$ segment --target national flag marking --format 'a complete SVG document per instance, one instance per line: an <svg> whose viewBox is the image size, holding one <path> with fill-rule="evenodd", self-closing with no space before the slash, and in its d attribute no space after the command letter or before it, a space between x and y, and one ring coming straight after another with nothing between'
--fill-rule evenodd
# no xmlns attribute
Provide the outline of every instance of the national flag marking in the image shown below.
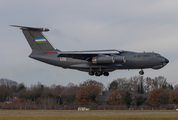
<svg viewBox="0 0 178 120"><path fill-rule="evenodd" d="M48 41L44 38L34 38L37 43L46 43Z"/></svg>

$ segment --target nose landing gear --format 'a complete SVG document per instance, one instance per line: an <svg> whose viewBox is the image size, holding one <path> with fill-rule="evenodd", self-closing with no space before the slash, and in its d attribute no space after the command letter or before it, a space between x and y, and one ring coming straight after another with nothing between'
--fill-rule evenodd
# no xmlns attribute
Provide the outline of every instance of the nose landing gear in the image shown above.
<svg viewBox="0 0 178 120"><path fill-rule="evenodd" d="M142 70L140 71L139 72L140 75L144 75L144 71Z"/></svg>

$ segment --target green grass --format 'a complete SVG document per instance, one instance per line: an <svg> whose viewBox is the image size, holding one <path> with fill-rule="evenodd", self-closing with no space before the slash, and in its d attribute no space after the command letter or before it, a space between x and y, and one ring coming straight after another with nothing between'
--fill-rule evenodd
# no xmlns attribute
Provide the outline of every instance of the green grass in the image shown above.
<svg viewBox="0 0 178 120"><path fill-rule="evenodd" d="M0 112L12 112L9 114L0 114L0 120L178 120L178 113L84 113L86 112L78 113L73 113L73 112L77 112L79 111L73 110L45 110L42 112L70 112L72 113L34 113L32 114L28 112L41 112L41 110L0 110ZM90 112L104 112L104 111L100 111L97 110L93 111ZM118 111L114 110L112 112L127 112L125 111ZM111 112L111 110L110 111L106 110L105 111L106 112ZM135 111L131 111L129 112L133 112ZM140 110L139 112L141 112ZM153 112L152 110L151 112Z"/></svg>

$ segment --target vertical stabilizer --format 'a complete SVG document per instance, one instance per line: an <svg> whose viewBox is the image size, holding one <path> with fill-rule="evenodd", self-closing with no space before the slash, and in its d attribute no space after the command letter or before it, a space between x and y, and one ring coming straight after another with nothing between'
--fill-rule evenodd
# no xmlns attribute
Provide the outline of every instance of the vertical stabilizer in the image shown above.
<svg viewBox="0 0 178 120"><path fill-rule="evenodd" d="M28 27L20 26L12 25L10 26L16 27L20 27L20 29L21 29L29 44L33 52L42 52L55 51L54 47L50 44L50 42L46 39L42 33L42 32L47 31L49 31L49 29L45 28L36 28Z"/></svg>

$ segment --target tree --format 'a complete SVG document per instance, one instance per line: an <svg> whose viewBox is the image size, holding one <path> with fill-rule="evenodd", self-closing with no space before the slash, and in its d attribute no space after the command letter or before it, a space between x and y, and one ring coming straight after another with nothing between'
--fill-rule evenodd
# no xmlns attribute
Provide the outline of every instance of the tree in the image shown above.
<svg viewBox="0 0 178 120"><path fill-rule="evenodd" d="M19 92L24 89L26 89L25 85L23 84L25 83L20 83L18 86L18 92Z"/></svg>
<svg viewBox="0 0 178 120"><path fill-rule="evenodd" d="M169 99L170 103L174 104L178 104L178 90L173 90L169 92Z"/></svg>
<svg viewBox="0 0 178 120"><path fill-rule="evenodd" d="M160 96L162 96L162 92L165 90L162 88L158 88L160 89L155 89L151 91L148 98L149 102L149 105L154 106L158 106L162 103L161 102Z"/></svg>
<svg viewBox="0 0 178 120"><path fill-rule="evenodd" d="M124 104L128 106L129 107L130 106L132 101L131 94L131 92L130 94L127 90L123 95L123 100Z"/></svg>
<svg viewBox="0 0 178 120"><path fill-rule="evenodd" d="M17 90L17 84L18 86L17 82L11 80L5 79L0 79L0 101L3 102L7 99L5 98L7 98L11 97L12 99L13 92L16 92Z"/></svg>
<svg viewBox="0 0 178 120"><path fill-rule="evenodd" d="M158 88L162 88L167 89L168 88L172 88L171 84L167 83L166 79L167 81L167 79L162 76L157 76L159 77L155 77L155 80L158 84Z"/></svg>
<svg viewBox="0 0 178 120"><path fill-rule="evenodd" d="M111 82L108 87L109 91L112 91L118 89L118 82L115 80Z"/></svg>
<svg viewBox="0 0 178 120"><path fill-rule="evenodd" d="M56 102L58 105L64 103L62 101L61 94L62 96L62 91L64 87L60 85L58 85L52 88L55 88L53 89L53 93L56 99Z"/></svg>
<svg viewBox="0 0 178 120"><path fill-rule="evenodd" d="M86 82L85 80L83 84L80 84L79 90L77 94L77 102L81 104L97 104L95 103L99 102L99 95L104 88L104 85L103 84L93 80L87 80Z"/></svg>
<svg viewBox="0 0 178 120"><path fill-rule="evenodd" d="M145 92L149 94L151 91L158 88L158 84L154 79L147 77L145 80Z"/></svg>
<svg viewBox="0 0 178 120"><path fill-rule="evenodd" d="M76 97L79 87L78 86L73 84L74 83L69 83L63 90L61 94L62 95L62 99L65 100L65 104L71 104L75 102L76 101Z"/></svg>
<svg viewBox="0 0 178 120"><path fill-rule="evenodd" d="M12 93L9 88L10 87L8 87L5 85L1 85L0 88L0 101L3 102L6 100L7 96L11 96L11 92Z"/></svg>
<svg viewBox="0 0 178 120"><path fill-rule="evenodd" d="M110 82L112 83L108 85L108 89L111 91L112 90L120 89L122 91L130 91L131 90L131 86L133 86L129 83L131 82L125 78L118 78L112 82Z"/></svg>
<svg viewBox="0 0 178 120"><path fill-rule="evenodd" d="M144 78L140 79L140 94L144 94L143 82L144 80L142 79Z"/></svg>
<svg viewBox="0 0 178 120"><path fill-rule="evenodd" d="M143 76L133 76L135 77L131 77L130 79L123 78L119 78L113 81L108 85L108 89L110 90L114 90L119 89L122 91L127 91L132 94L138 94L136 93L143 94L144 94L145 88L144 84L145 86L145 84Z"/></svg>
<svg viewBox="0 0 178 120"><path fill-rule="evenodd" d="M144 83L143 79L144 78L140 79L140 83L138 83L137 87L138 85L138 94L144 94L144 88L143 81Z"/></svg>
<svg viewBox="0 0 178 120"><path fill-rule="evenodd" d="M123 97L122 92L122 91L118 89L116 90L114 90L109 94L108 99L108 103L111 105L122 105L123 103L122 95Z"/></svg>
<svg viewBox="0 0 178 120"><path fill-rule="evenodd" d="M175 85L174 86L174 90L178 90L178 84L177 84Z"/></svg>
<svg viewBox="0 0 178 120"><path fill-rule="evenodd" d="M174 89L172 85L173 84L168 84L168 89L169 87L172 91Z"/></svg>
<svg viewBox="0 0 178 120"><path fill-rule="evenodd" d="M133 103L137 105L138 106L142 105L146 100L148 98L144 98L144 97L140 95L141 96L135 96L133 100Z"/></svg>
<svg viewBox="0 0 178 120"><path fill-rule="evenodd" d="M168 104L169 100L169 92L172 90L170 89L163 89L163 90L160 94L159 98L160 100L160 104Z"/></svg>

